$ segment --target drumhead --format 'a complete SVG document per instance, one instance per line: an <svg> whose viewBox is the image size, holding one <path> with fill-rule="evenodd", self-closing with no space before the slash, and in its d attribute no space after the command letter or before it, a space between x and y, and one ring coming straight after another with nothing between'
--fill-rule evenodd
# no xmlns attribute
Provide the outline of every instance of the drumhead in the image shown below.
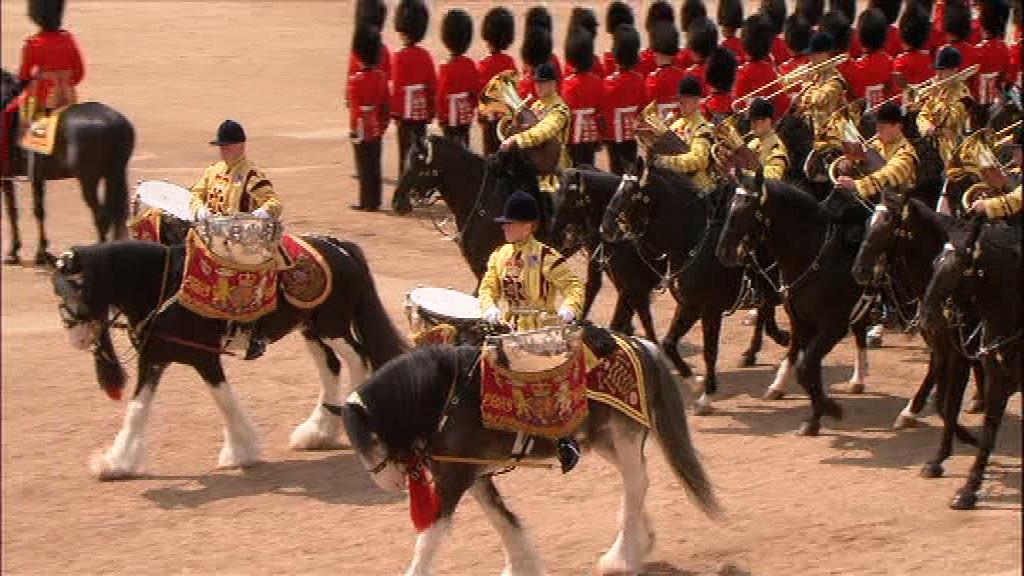
<svg viewBox="0 0 1024 576"><path fill-rule="evenodd" d="M157 208L181 220L193 221L193 214L190 206L191 200L191 194L188 189L166 181L151 180L141 182L137 185L135 194L140 205Z"/></svg>
<svg viewBox="0 0 1024 576"><path fill-rule="evenodd" d="M409 294L409 300L415 305L430 314L458 321L478 321L481 317L479 300L471 295L450 289L430 287L422 287L412 290Z"/></svg>

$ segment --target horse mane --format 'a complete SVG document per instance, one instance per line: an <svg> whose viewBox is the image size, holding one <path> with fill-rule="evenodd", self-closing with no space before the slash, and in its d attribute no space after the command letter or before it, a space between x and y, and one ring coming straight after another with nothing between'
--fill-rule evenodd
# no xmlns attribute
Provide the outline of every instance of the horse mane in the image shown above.
<svg viewBox="0 0 1024 576"><path fill-rule="evenodd" d="M827 215L817 199L809 193L797 186L783 180L767 179L765 183L765 189L769 197L775 202L791 207L798 213L808 215L815 214L826 217Z"/></svg>
<svg viewBox="0 0 1024 576"><path fill-rule="evenodd" d="M449 140L441 135L433 134L427 137L432 148L441 147L453 154L460 155L467 159L472 158L481 164L485 162L485 158L460 144Z"/></svg>
<svg viewBox="0 0 1024 576"><path fill-rule="evenodd" d="M125 271L129 270L138 271L144 269L140 264L163 257L167 248L158 243L129 240L72 247L78 268L93 294L107 298L113 294L113 280L124 281L128 275Z"/></svg>
<svg viewBox="0 0 1024 576"><path fill-rule="evenodd" d="M690 178L684 175L667 168L663 168L655 166L648 167L647 183L649 187L653 179L656 184L665 188L675 194L686 197L698 195L700 192L696 186Z"/></svg>
<svg viewBox="0 0 1024 576"><path fill-rule="evenodd" d="M403 458L412 455L416 444L425 440L436 431L452 384L465 388L465 383L461 382L474 364L479 351L476 347L458 347L439 345L418 348L385 364L357 389L361 400L366 409L370 427L387 447L394 458Z"/></svg>
<svg viewBox="0 0 1024 576"><path fill-rule="evenodd" d="M595 188L601 192L602 198L610 199L617 189L621 180L621 176L610 172L603 171L592 165L581 165L571 169L583 175L586 179L588 191Z"/></svg>

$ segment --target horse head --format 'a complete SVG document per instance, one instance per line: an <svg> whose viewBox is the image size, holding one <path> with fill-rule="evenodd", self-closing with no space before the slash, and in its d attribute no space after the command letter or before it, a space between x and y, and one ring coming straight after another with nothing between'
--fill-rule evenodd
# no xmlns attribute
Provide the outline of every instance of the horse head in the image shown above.
<svg viewBox="0 0 1024 576"><path fill-rule="evenodd" d="M880 256L888 249L896 231L906 219L907 200L905 196L885 190L882 195L882 200L875 208L860 246L852 270L853 279L860 285L864 286L870 283L875 275L876 268L880 261Z"/></svg>
<svg viewBox="0 0 1024 576"><path fill-rule="evenodd" d="M949 229L949 239L933 263L933 272L921 302L921 324L928 331L936 330L943 320L943 304L962 284L967 277L974 275L972 267L977 254L978 238L981 232L984 219L978 216L973 216L967 219L955 222Z"/></svg>
<svg viewBox="0 0 1024 576"><path fill-rule="evenodd" d="M442 183L441 171L435 162L434 151L437 141L432 138L414 139L408 150L405 160L405 170L401 176L395 191L396 195L407 195L414 204L424 204L429 202L434 192L438 190Z"/></svg>
<svg viewBox="0 0 1024 576"><path fill-rule="evenodd" d="M767 201L768 193L763 175L763 171L759 169L752 176L748 174L739 174L739 183L732 200L716 249L716 256L722 264L728 267L737 267L741 265L750 247L750 240L759 222L763 221L760 212L761 206Z"/></svg>
<svg viewBox="0 0 1024 576"><path fill-rule="evenodd" d="M405 470L395 461L389 449L378 433L374 429L373 420L357 389L351 393L345 404L339 407L325 406L331 411L341 416L349 439L362 464L378 487L388 492L402 492L405 488Z"/></svg>
<svg viewBox="0 0 1024 576"><path fill-rule="evenodd" d="M601 239L606 242L615 242L624 239L632 239L642 234L650 215L650 209L651 199L646 186L640 183L644 179L646 167L642 159L638 159L637 166L637 175L623 175L617 189L605 209L600 226Z"/></svg>

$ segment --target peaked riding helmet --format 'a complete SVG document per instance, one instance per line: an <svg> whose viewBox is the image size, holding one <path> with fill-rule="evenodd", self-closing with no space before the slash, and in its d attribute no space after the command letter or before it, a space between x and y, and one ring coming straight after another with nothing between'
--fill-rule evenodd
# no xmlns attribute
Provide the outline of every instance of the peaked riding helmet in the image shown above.
<svg viewBox="0 0 1024 576"><path fill-rule="evenodd" d="M243 127L238 122L229 119L223 121L218 128L215 140L209 142L210 145L219 146L241 143L246 142L246 136Z"/></svg>
<svg viewBox="0 0 1024 576"><path fill-rule="evenodd" d="M504 205L502 215L494 219L494 221L501 224L517 222L531 222L539 220L539 207L535 198L531 194L518 190L509 196Z"/></svg>
<svg viewBox="0 0 1024 576"><path fill-rule="evenodd" d="M933 67L937 70L955 69L959 68L963 60L961 52L956 48L948 45L941 48L936 57Z"/></svg>

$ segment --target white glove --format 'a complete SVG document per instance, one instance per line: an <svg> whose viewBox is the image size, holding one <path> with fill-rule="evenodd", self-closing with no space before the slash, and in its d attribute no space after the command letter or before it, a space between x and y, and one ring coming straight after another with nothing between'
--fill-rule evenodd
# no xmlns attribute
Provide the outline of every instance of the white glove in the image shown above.
<svg viewBox="0 0 1024 576"><path fill-rule="evenodd" d="M558 311L558 315L564 323L568 324L574 321L576 317L575 312L571 308L562 306Z"/></svg>
<svg viewBox="0 0 1024 576"><path fill-rule="evenodd" d="M483 319L487 322L493 324L498 323L500 319L501 315L500 309L496 306L492 306L486 310L483 315Z"/></svg>
<svg viewBox="0 0 1024 576"><path fill-rule="evenodd" d="M195 213L195 220L198 221L205 219L209 216L209 210L204 206L200 206Z"/></svg>
<svg viewBox="0 0 1024 576"><path fill-rule="evenodd" d="M271 217L270 213L264 208L262 207L252 212L253 216L265 219L270 219Z"/></svg>

